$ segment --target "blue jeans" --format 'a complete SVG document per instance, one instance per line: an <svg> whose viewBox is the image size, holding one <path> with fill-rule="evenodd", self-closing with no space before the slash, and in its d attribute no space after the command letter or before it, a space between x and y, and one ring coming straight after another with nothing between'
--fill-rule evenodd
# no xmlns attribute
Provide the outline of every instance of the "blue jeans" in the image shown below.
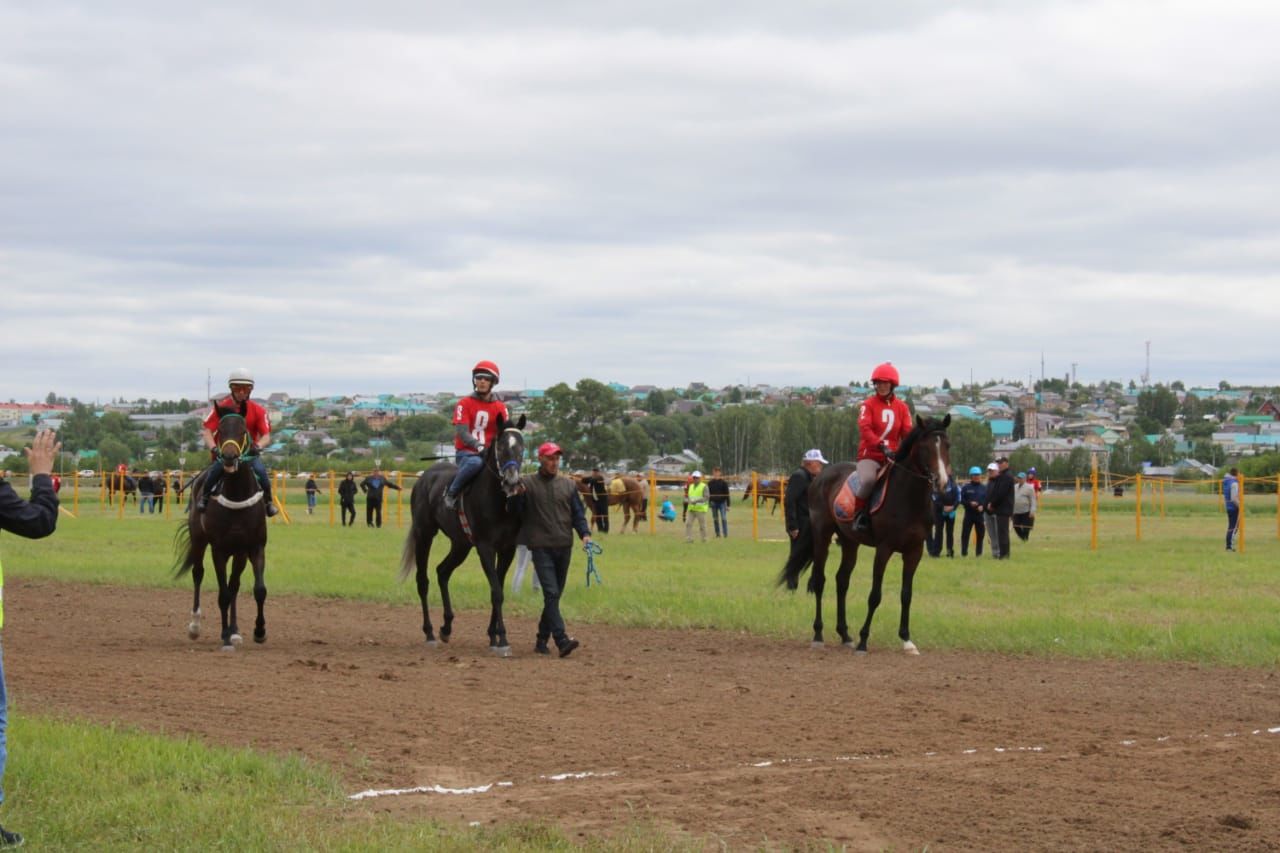
<svg viewBox="0 0 1280 853"><path fill-rule="evenodd" d="M727 502L721 502L711 501L710 508L716 537L728 536L727 514L729 506Z"/></svg>
<svg viewBox="0 0 1280 853"><path fill-rule="evenodd" d="M1236 534L1238 525L1239 513L1238 507L1234 508L1228 507L1226 511L1228 523L1225 542L1227 550L1234 550L1234 538Z"/></svg>
<svg viewBox="0 0 1280 853"><path fill-rule="evenodd" d="M317 502L317 494L313 492L307 492L307 503L308 511L311 512L315 509Z"/></svg>
<svg viewBox="0 0 1280 853"><path fill-rule="evenodd" d="M483 457L471 451L457 451L455 458L458 470L447 489L447 493L454 496L458 495L468 482L478 474L483 467Z"/></svg>
<svg viewBox="0 0 1280 853"><path fill-rule="evenodd" d="M4 799L2 783L7 759L7 693L4 676L2 651L0 651L0 804Z"/></svg>
<svg viewBox="0 0 1280 853"><path fill-rule="evenodd" d="M544 644L549 637L553 638L557 647L561 648L569 641L559 606L559 602L565 585L572 553L572 547L563 548L530 548L534 568L543 593L543 608L538 627L537 641Z"/></svg>
<svg viewBox="0 0 1280 853"><path fill-rule="evenodd" d="M145 495L140 495L138 499L139 511L140 514L147 512L149 510L154 514L154 499L152 495L149 494Z"/></svg>

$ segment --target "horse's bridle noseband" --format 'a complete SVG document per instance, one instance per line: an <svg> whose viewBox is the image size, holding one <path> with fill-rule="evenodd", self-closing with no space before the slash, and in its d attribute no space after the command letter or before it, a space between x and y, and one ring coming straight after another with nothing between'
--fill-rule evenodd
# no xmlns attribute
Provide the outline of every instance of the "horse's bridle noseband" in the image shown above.
<svg viewBox="0 0 1280 853"><path fill-rule="evenodd" d="M899 463L896 457L889 459L889 465L897 467L901 467L904 472L929 483L934 490L938 492L938 486L937 479L933 473L925 474L920 473L905 465ZM945 435L945 429L933 429L925 433L921 438L917 440L917 444L921 444L933 436L941 436Z"/></svg>
<svg viewBox="0 0 1280 853"><path fill-rule="evenodd" d="M499 465L497 455L495 441L495 464L494 468L496 476L501 480L505 471L512 468L519 470L521 463L510 459ZM522 431L513 427L509 427L504 429L502 434L513 433L523 436Z"/></svg>

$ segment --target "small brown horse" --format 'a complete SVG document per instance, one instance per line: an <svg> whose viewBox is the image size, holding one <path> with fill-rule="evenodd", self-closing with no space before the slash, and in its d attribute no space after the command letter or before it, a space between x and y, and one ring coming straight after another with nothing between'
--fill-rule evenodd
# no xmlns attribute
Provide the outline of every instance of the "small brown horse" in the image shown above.
<svg viewBox="0 0 1280 853"><path fill-rule="evenodd" d="M742 497L743 501L754 496L758 505L768 500L774 501L770 510L771 516L777 509L779 504L783 497L783 484L781 480L763 479L758 479L754 485L749 483Z"/></svg>
<svg viewBox="0 0 1280 853"><path fill-rule="evenodd" d="M946 431L950 421L950 414L940 420L916 418L916 426L903 442L881 483L887 491L882 507L872 516L871 537L853 531L852 524L835 518L833 502L856 465L850 462L830 464L813 480L808 491L809 518L813 534L812 571L808 586L816 601L813 646L823 645L822 596L825 580L825 566L833 534L841 547L841 559L836 575L837 601L837 630L844 646L853 646L846 621L846 597L859 545L875 547L872 582L866 619L860 631L856 652L866 653L871 621L881 600L884 571L893 553L902 554L903 572L899 636L906 654L920 653L910 637L909 623L913 578L923 552L923 544L933 519L932 493L941 494L946 487L949 462L949 442ZM789 560L777 582L794 591L809 560Z"/></svg>
<svg viewBox="0 0 1280 853"><path fill-rule="evenodd" d="M633 532L638 532L639 523L647 519L647 496L644 481L630 476L614 477L607 485L608 507L621 506L624 518L619 534L624 534L629 523ZM586 505L590 506L590 487L582 475L575 475L574 479ZM621 488L616 487L620 482Z"/></svg>

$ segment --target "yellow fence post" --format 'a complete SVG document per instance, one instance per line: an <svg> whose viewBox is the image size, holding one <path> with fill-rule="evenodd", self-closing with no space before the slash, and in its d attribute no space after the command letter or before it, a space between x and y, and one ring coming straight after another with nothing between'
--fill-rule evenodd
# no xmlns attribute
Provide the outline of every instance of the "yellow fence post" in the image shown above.
<svg viewBox="0 0 1280 853"><path fill-rule="evenodd" d="M78 470L73 475L73 513L78 515L79 481L80 480ZM1278 500L1280 500L1280 479L1278 479ZM1278 532L1280 532L1280 528L1278 528Z"/></svg>
<svg viewBox="0 0 1280 853"><path fill-rule="evenodd" d="M100 488L100 508L105 508L107 505L107 494L108 496L106 475L104 471L100 470L99 472Z"/></svg>
<svg viewBox="0 0 1280 853"><path fill-rule="evenodd" d="M1165 489L1166 483L1163 479L1160 482L1159 494L1160 504L1160 516L1163 520L1166 516Z"/></svg>
<svg viewBox="0 0 1280 853"><path fill-rule="evenodd" d="M333 527L335 519L335 507L334 503L335 493L335 473L333 469L328 470L329 498L329 526Z"/></svg>
<svg viewBox="0 0 1280 853"><path fill-rule="evenodd" d="M401 487L397 492L396 522L398 530L403 527L402 520L403 476L401 472L397 471L396 480L396 485Z"/></svg>
<svg viewBox="0 0 1280 853"><path fill-rule="evenodd" d="M659 505L657 498L656 473L655 469L651 468L648 472L649 495L648 499L649 503L648 509L649 531L652 536L656 533L656 518Z"/></svg>
<svg viewBox="0 0 1280 853"><path fill-rule="evenodd" d="M1237 549L1240 553L1244 553L1246 549L1246 523L1245 519L1246 515L1246 477L1242 473L1239 477L1239 511L1237 541Z"/></svg>
<svg viewBox="0 0 1280 853"><path fill-rule="evenodd" d="M753 470L751 478L752 512L752 535L753 541L759 541L758 530L759 522L758 515L759 493L759 477L757 472Z"/></svg>
<svg viewBox="0 0 1280 853"><path fill-rule="evenodd" d="M1081 479L1078 475L1075 479L1075 517L1079 518L1081 513Z"/></svg>
<svg viewBox="0 0 1280 853"><path fill-rule="evenodd" d="M1096 455L1091 454L1091 499L1090 504L1091 526L1091 550L1097 551L1098 546L1097 530L1098 526L1098 475Z"/></svg>
<svg viewBox="0 0 1280 853"><path fill-rule="evenodd" d="M1135 516L1136 522L1136 540L1140 542L1142 537L1142 515L1143 493L1143 482L1141 473L1137 473L1135 477L1136 501L1136 512Z"/></svg>

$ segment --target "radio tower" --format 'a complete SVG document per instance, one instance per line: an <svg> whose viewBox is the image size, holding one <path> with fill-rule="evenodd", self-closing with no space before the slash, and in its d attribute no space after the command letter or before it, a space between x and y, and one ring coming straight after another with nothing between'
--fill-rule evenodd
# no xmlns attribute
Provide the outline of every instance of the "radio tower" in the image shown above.
<svg viewBox="0 0 1280 853"><path fill-rule="evenodd" d="M1149 340L1145 342L1146 358L1144 371L1141 376L1141 383L1144 390L1148 385L1150 377L1150 347L1151 343Z"/></svg>

